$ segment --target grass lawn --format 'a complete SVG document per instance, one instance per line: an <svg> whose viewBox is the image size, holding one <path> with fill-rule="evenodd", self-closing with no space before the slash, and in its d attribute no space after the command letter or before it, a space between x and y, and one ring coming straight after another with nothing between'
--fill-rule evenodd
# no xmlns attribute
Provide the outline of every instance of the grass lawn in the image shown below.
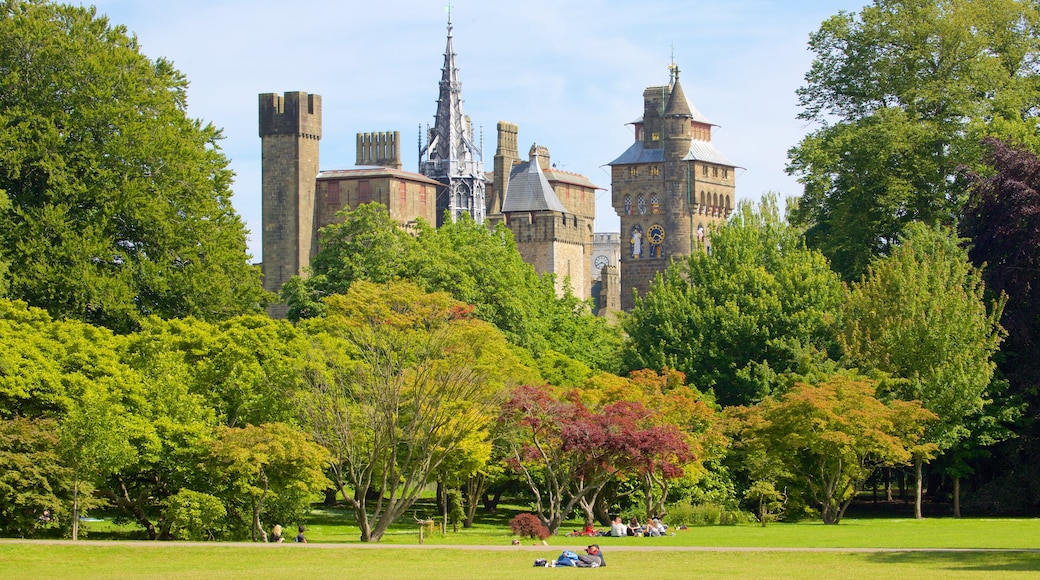
<svg viewBox="0 0 1040 580"><path fill-rule="evenodd" d="M0 542L0 562L7 573L30 578L256 578L260 577L327 578L345 577L389 579L404 578L478 578L499 579L528 578L534 575L596 575L613 577L636 575L649 578L882 578L886 577L939 578L973 578L997 576L1035 577L1040 571L1040 554L1021 552L898 552L864 553L792 551L613 551L604 544L607 569L533 569L533 559L554 557L559 549L465 550L448 548L408 549L403 547L367 549L353 546L289 545L218 545L206 546L177 544L113 545L19 544Z"/></svg>
<svg viewBox="0 0 1040 580"><path fill-rule="evenodd" d="M195 544L172 542L21 543L0 540L0 569L31 578L250 578L286 575L293 577L462 578L528 578L532 574L637 574L645 577L800 578L871 578L890 577L939 578L1010 576L1036 577L1040 570L1040 541L1040 519L845 519L838 527L812 523L697 527L663 538L596 538L606 554L609 572L532 568L534 558L554 558L563 547L577 548L590 542L587 538L552 537L544 547L526 539L521 547L509 546L512 536L502 527L489 523L473 529L429 537L425 546L417 547L417 533L405 527L395 529L379 545L357 543L357 529L345 524L342 513L315 514L308 527L309 544ZM118 527L108 522L90 522L88 538L119 537ZM970 551L855 551L867 548L932 549L966 549ZM814 551L810 548L831 548L839 551ZM1014 549L1027 551L990 551L986 549Z"/></svg>

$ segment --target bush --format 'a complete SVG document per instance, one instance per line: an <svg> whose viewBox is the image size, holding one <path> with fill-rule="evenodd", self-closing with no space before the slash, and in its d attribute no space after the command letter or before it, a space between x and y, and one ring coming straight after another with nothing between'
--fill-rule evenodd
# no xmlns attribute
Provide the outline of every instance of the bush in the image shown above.
<svg viewBox="0 0 1040 580"><path fill-rule="evenodd" d="M667 513L668 525L675 526L683 525L688 526L729 525L751 522L755 520L753 515L742 510L730 509L724 506L709 503L697 504L685 500L668 506Z"/></svg>
<svg viewBox="0 0 1040 580"><path fill-rule="evenodd" d="M539 539L543 540L549 537L550 533L548 529L535 515L528 513L521 513L516 516L509 522L509 526L513 533L519 536Z"/></svg>
<svg viewBox="0 0 1040 580"><path fill-rule="evenodd" d="M189 490L182 490L168 500L168 508L166 516L170 519L170 531L176 538L190 540L212 540L222 521L227 515L226 510L219 499L210 495Z"/></svg>

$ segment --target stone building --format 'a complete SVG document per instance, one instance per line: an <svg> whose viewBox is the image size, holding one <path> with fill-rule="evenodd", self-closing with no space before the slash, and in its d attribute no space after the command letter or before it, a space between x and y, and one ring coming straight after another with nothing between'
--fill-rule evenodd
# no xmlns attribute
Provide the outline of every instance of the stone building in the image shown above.
<svg viewBox="0 0 1040 580"><path fill-rule="evenodd" d="M644 114L634 122L635 142L611 163L612 204L621 219L621 251L620 276L622 309L629 310L634 306L634 292L645 294L656 274L663 271L672 259L687 255L698 249L710 251L709 231L712 226L724 222L731 212L735 199L735 165L713 146L711 140L712 124L686 99L679 80L679 69L672 64L669 85L647 87L643 94Z"/></svg>
<svg viewBox="0 0 1040 580"><path fill-rule="evenodd" d="M519 159L516 124L500 122L494 173L485 174L481 148L475 143L472 127L462 108L461 84L453 44L450 19L434 126L429 128L419 152L419 173L402 170L399 132L358 133L356 168L319 171L319 143L321 136L321 96L301 92L259 94L259 132L262 144L263 256L264 288L276 293L293 275L304 275L318 249L318 229L337 220L337 211L376 201L387 207L391 217L404 226L421 219L440 226L446 214L453 221L468 213L476 222L504 223L513 231L520 254L540 273L555 273L558 293L568 279L576 296L589 297L592 277L590 258L597 186L581 175L560 170L551 166L548 149L534 146L527 162ZM286 309L282 303L269 307L271 316L282 317Z"/></svg>
<svg viewBox="0 0 1040 580"><path fill-rule="evenodd" d="M503 121L498 123L498 145L494 161L494 171L488 197L488 224L503 223L512 231L518 250L526 262L531 263L539 274L552 273L556 275L556 292L561 296L568 284L573 294L581 298L589 298L592 281L592 271L589 256L592 250L593 222L595 215L595 193L599 188L583 176L552 167L549 150L545 146L531 145L526 163L520 160L517 149L518 128L516 124Z"/></svg>

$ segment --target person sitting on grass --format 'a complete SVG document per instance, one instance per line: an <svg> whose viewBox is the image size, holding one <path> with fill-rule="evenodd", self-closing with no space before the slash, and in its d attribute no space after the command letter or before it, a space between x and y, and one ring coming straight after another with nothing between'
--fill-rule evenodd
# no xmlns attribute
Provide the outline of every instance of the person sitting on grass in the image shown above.
<svg viewBox="0 0 1040 580"><path fill-rule="evenodd" d="M651 537L661 537L664 533L663 529L656 524L654 520L649 520L645 527L644 535Z"/></svg>
<svg viewBox="0 0 1040 580"><path fill-rule="evenodd" d="M298 528L298 533L295 539L295 542L300 543L307 543L307 541L304 534L305 530L304 526L300 525Z"/></svg>
<svg viewBox="0 0 1040 580"><path fill-rule="evenodd" d="M627 536L641 536L644 530L643 526L639 524L638 519L634 516L632 516L629 523L627 527Z"/></svg>
<svg viewBox="0 0 1040 580"><path fill-rule="evenodd" d="M611 529L608 536L615 537L623 537L627 536L627 527L623 522L620 515L616 515L612 520Z"/></svg>
<svg viewBox="0 0 1040 580"><path fill-rule="evenodd" d="M591 520L586 521L586 522L583 530L575 530L566 534L568 537L579 536L598 536L599 534L595 529Z"/></svg>

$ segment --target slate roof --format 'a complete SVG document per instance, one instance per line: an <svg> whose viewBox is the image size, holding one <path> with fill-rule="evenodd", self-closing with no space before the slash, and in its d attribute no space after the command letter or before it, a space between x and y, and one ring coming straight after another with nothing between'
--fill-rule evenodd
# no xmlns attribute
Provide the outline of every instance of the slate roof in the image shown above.
<svg viewBox="0 0 1040 580"><path fill-rule="evenodd" d="M636 141L623 154L606 165L619 165L653 163L664 162L664 148L646 149L641 141ZM701 161L734 167L739 167L727 158L708 141L692 140L690 150L682 160L691 161L689 160Z"/></svg>
<svg viewBox="0 0 1040 580"><path fill-rule="evenodd" d="M543 211L547 210L568 213L553 190L542 171L535 155L531 159L527 164L520 164L514 167L510 173L509 183L501 209L502 213L529 211Z"/></svg>

